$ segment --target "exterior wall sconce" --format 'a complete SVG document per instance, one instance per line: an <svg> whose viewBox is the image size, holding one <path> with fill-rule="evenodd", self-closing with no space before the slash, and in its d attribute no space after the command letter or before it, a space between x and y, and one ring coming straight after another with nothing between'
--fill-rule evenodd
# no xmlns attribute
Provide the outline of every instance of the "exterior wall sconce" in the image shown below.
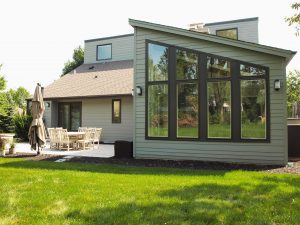
<svg viewBox="0 0 300 225"><path fill-rule="evenodd" d="M49 108L51 106L50 102L46 102L46 106Z"/></svg>
<svg viewBox="0 0 300 225"><path fill-rule="evenodd" d="M277 92L278 91L281 89L281 81L277 79L274 81L274 88Z"/></svg>
<svg viewBox="0 0 300 225"><path fill-rule="evenodd" d="M136 92L138 96L142 96L142 87L141 86L137 86L136 88Z"/></svg>

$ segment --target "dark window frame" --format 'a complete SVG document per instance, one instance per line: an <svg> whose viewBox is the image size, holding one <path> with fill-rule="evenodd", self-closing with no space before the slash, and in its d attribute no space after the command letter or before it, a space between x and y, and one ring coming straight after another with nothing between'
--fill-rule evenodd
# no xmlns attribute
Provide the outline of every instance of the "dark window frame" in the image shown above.
<svg viewBox="0 0 300 225"><path fill-rule="evenodd" d="M164 43L147 39L145 41L145 124L145 139L150 140L186 141L207 142L219 142L242 143L270 143L270 106L269 73L269 68L265 66L234 59L213 54ZM177 129L177 125L176 121L177 117L176 88L176 49L183 50L198 54L198 79L196 80L198 85L198 106L200 110L198 110L199 115L198 116L198 138L184 138L176 137ZM266 84L266 120L267 124L266 129L266 139L249 139L241 138L241 131L240 108L241 101L240 96L240 80L254 80L257 79L264 79ZM208 138L207 117L207 78L211 81L216 80L216 81L227 80L231 80L231 104L232 108L231 117L231 138ZM148 85L153 84L168 84L168 137L154 137L148 136ZM168 81L148 81L148 44L150 43L168 47ZM206 59L208 56L223 59L230 62L231 74L231 78L208 78ZM262 76L240 76L240 64L261 68L266 70L266 75ZM237 120L233 118L240 118Z"/></svg>
<svg viewBox="0 0 300 225"><path fill-rule="evenodd" d="M239 40L238 29L238 27L234 27L232 28L220 29L216 30L216 36L225 38L233 40ZM229 31L230 30L236 30L236 39L234 39L218 35L217 33L220 31Z"/></svg>
<svg viewBox="0 0 300 225"><path fill-rule="evenodd" d="M121 121L122 115L121 117L122 113L122 102L120 98L116 99L112 99L112 123L115 124L120 124L122 120ZM115 121L114 112L114 104L115 100L117 103L117 100L120 104L120 108L119 110L120 112L119 111L120 116L118 122L116 119Z"/></svg>
<svg viewBox="0 0 300 225"><path fill-rule="evenodd" d="M58 102L58 112L57 110L58 116L58 122L57 120L58 124L57 124L60 128L62 122L62 118L60 116L60 110L63 104L64 105L70 105L70 111L71 109L71 105L74 104L79 104L80 106L80 123L79 127L82 126L82 102ZM71 126L71 115L69 118L69 123ZM71 130L69 131L73 131L75 130Z"/></svg>
<svg viewBox="0 0 300 225"><path fill-rule="evenodd" d="M106 43L108 44L104 44L98 45L96 47L96 61L100 61L111 60L112 58L112 43ZM99 47L104 46L106 46L109 45L111 46L111 57L110 58L100 59L98 57Z"/></svg>

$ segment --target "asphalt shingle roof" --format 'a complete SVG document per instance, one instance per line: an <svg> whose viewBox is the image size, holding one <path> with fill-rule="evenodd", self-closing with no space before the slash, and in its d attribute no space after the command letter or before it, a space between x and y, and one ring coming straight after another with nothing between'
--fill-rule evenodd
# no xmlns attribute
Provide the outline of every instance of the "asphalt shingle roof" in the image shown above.
<svg viewBox="0 0 300 225"><path fill-rule="evenodd" d="M133 85L133 60L127 60L125 61L107 62L103 63L89 64L84 64L80 66L73 71L66 75L55 81L44 89L44 99L88 97L101 96L126 95L130 95L132 91Z"/></svg>

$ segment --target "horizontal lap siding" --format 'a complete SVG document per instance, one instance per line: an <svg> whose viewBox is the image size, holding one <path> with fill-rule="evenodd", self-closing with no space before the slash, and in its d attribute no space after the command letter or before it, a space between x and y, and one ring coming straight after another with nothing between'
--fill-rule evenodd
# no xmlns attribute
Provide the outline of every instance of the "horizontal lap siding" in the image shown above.
<svg viewBox="0 0 300 225"><path fill-rule="evenodd" d="M286 115L285 80L285 66L282 58L270 55L223 45L206 41L197 40L190 38L163 33L140 28L136 28L136 32L135 49L136 53L135 57L135 86L141 86L145 91L145 39L161 42L190 49L193 49L204 52L218 55L265 66L270 67L270 79L269 83L270 93L270 104L271 128L270 133L271 143L241 143L219 142L177 141L145 140L145 95L135 97L135 158L142 158L182 159L216 161L271 164L285 164L287 160L287 138ZM283 88L279 91L274 91L273 86L275 79L280 79L283 83Z"/></svg>
<svg viewBox="0 0 300 225"><path fill-rule="evenodd" d="M98 127L103 128L101 140L105 142L113 142L116 140L125 140L132 141L133 137L133 102L132 97L121 97L121 123L112 123L112 98L88 99L82 100L82 127Z"/></svg>
<svg viewBox="0 0 300 225"><path fill-rule="evenodd" d="M132 36L128 36L126 37L114 38L97 41L87 42L85 44L85 48L84 63L86 64L103 62L104 61L113 61L128 60L132 60L133 58L133 49L134 37ZM112 59L110 60L97 61L96 58L97 49L97 45L104 45L107 44L112 44Z"/></svg>

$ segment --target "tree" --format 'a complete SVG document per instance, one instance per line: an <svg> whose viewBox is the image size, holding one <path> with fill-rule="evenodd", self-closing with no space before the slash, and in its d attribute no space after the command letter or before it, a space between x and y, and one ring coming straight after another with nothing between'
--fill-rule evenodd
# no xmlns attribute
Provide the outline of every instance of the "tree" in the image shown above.
<svg viewBox="0 0 300 225"><path fill-rule="evenodd" d="M20 86L17 90L10 89L7 93L7 95L10 95L12 99L12 104L19 108L23 109L24 111L26 108L26 99L30 97L30 94L28 90L23 87Z"/></svg>
<svg viewBox="0 0 300 225"><path fill-rule="evenodd" d="M300 2L293 3L291 6L292 9L296 10L296 12L293 16L287 17L285 19L289 26L295 25L296 32L296 36L299 36L300 28Z"/></svg>
<svg viewBox="0 0 300 225"><path fill-rule="evenodd" d="M300 103L300 71L296 70L292 71L290 71L287 77L287 101L288 113L288 117L290 117L292 116L293 106L295 103Z"/></svg>
<svg viewBox="0 0 300 225"><path fill-rule="evenodd" d="M5 77L0 74L0 91L3 91L6 87L6 82ZM1 70L2 64L0 64L0 72Z"/></svg>
<svg viewBox="0 0 300 225"><path fill-rule="evenodd" d="M84 50L80 45L79 47L74 49L73 54L73 60L68 60L64 65L64 67L62 71L62 75L60 76L63 76L70 72L82 64L83 64L84 60Z"/></svg>

